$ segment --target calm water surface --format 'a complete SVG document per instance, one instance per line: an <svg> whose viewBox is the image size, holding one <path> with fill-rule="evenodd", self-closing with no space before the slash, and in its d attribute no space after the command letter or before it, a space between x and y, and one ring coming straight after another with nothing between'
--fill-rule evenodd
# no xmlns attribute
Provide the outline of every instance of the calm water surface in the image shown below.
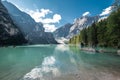
<svg viewBox="0 0 120 80"><path fill-rule="evenodd" d="M103 53L105 54L99 53L95 53L80 51L79 48L74 46L70 47L67 45L33 45L29 46L23 46L19 47L19 46L14 48L12 47L4 48L0 48L0 80L120 80L120 56L116 54L108 53Z"/></svg>

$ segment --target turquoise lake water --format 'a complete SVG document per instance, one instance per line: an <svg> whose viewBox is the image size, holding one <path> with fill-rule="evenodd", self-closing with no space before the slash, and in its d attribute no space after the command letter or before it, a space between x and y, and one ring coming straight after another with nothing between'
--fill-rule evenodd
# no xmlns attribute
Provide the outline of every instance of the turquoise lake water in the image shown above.
<svg viewBox="0 0 120 80"><path fill-rule="evenodd" d="M120 80L120 56L114 53L94 53L90 52L80 51L79 47L74 46L62 45L32 45L30 46L18 46L14 48L15 47L0 48L0 80Z"/></svg>

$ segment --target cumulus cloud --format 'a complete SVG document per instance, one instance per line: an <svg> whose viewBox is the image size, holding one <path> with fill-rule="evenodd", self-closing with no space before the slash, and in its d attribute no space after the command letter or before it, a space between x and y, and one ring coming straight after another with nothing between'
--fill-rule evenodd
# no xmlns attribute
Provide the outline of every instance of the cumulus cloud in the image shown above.
<svg viewBox="0 0 120 80"><path fill-rule="evenodd" d="M60 19L61 21L61 16L59 14L55 14L54 13L53 18L50 18L40 19L40 22L47 24L46 23L48 24L49 23L59 23Z"/></svg>
<svg viewBox="0 0 120 80"><path fill-rule="evenodd" d="M45 28L45 32L52 32L56 30L57 28L56 29L55 25L51 24L44 24L43 28L44 27Z"/></svg>
<svg viewBox="0 0 120 80"><path fill-rule="evenodd" d="M40 10L36 9L36 11L30 10L27 9L27 13L31 15L31 17L35 19L36 22L49 23L59 23L59 22L62 18L61 19L61 15L57 14L54 14L52 18L46 18L46 15L53 13L51 10L47 9L42 9Z"/></svg>
<svg viewBox="0 0 120 80"><path fill-rule="evenodd" d="M99 15L102 16L107 15L111 13L112 12L112 8L114 7L111 6L103 10L103 12Z"/></svg>
<svg viewBox="0 0 120 80"><path fill-rule="evenodd" d="M43 18L48 14L50 13L54 13L50 10L48 9L40 9L42 10L36 9L35 11L31 10L28 10L27 8L27 12L30 16L31 14L31 17L35 19L36 22L40 22L42 19Z"/></svg>
<svg viewBox="0 0 120 80"><path fill-rule="evenodd" d="M50 18L46 17L46 15L53 13L51 10L47 9L39 9L41 10L37 9L35 11L27 9L26 8L26 12L37 22L42 22L43 23L43 27L44 27L46 32L52 32L56 30L55 24L60 22L61 18L62 19L61 15L57 14L52 14L54 15Z"/></svg>
<svg viewBox="0 0 120 80"><path fill-rule="evenodd" d="M89 16L90 14L90 12L85 12L85 14L84 12L82 16Z"/></svg>

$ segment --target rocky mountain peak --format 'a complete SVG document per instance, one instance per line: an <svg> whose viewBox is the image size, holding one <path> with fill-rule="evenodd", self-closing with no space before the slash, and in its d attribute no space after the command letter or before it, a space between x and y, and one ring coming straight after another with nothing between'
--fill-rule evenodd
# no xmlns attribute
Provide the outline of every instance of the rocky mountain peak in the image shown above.
<svg viewBox="0 0 120 80"><path fill-rule="evenodd" d="M61 41L65 41L60 39L69 39L74 36L74 35L79 34L82 29L87 27L91 25L93 25L91 24L97 21L98 21L99 17L100 16L83 16L79 18L77 18L75 19L73 23L74 24L67 23L69 24L66 24L63 26L57 29L54 33L55 38L59 41L60 40Z"/></svg>

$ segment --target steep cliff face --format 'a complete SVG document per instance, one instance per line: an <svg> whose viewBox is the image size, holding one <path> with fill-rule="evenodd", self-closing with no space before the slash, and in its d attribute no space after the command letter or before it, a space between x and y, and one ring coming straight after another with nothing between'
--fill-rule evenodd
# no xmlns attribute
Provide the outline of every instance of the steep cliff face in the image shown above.
<svg viewBox="0 0 120 80"><path fill-rule="evenodd" d="M3 3L8 10L8 11L11 16L11 17L16 25L17 25L24 34L25 38L27 39L30 44L55 44L57 43L54 38L52 34L53 33L48 33L44 32L43 24L40 22L39 23L35 22L33 18L29 15L26 13L21 11L15 6L9 2L5 1L1 2Z"/></svg>
<svg viewBox="0 0 120 80"><path fill-rule="evenodd" d="M10 15L14 22L21 30L24 34L25 36L32 32L33 31L42 31L43 33L44 29L43 26L41 24L43 23L36 23L32 17L24 12L21 11L15 6L11 3L6 1L2 1L2 2L6 8L7 8Z"/></svg>
<svg viewBox="0 0 120 80"><path fill-rule="evenodd" d="M10 17L6 8L2 5L1 0L0 1L0 46L5 45L17 45L22 44L26 41L25 40L21 32L20 31L15 25Z"/></svg>

